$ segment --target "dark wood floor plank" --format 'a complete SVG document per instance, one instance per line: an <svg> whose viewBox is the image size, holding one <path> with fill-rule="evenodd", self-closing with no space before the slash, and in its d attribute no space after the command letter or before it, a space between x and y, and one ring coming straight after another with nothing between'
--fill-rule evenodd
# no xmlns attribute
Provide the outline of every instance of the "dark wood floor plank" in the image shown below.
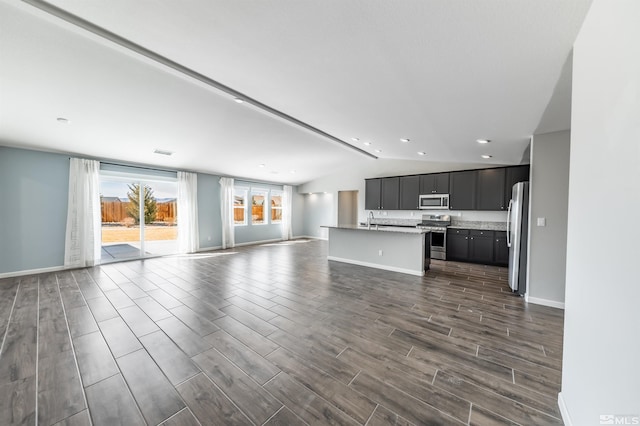
<svg viewBox="0 0 640 426"><path fill-rule="evenodd" d="M160 424L159 426L200 426L201 424L194 416L191 411L187 407L172 417Z"/></svg>
<svg viewBox="0 0 640 426"><path fill-rule="evenodd" d="M199 335L203 337L221 329L209 320L198 314L188 307L183 305L170 309L170 312L186 325Z"/></svg>
<svg viewBox="0 0 640 426"><path fill-rule="evenodd" d="M488 392L455 376L439 371L434 382L435 385L470 401L475 405L479 405L497 413L505 417L511 421L525 425L542 424L548 425L559 424L563 424L561 420L557 418L517 402L501 396L492 392Z"/></svg>
<svg viewBox="0 0 640 426"><path fill-rule="evenodd" d="M38 425L52 425L87 408L73 351L67 351L39 360L38 369Z"/></svg>
<svg viewBox="0 0 640 426"><path fill-rule="evenodd" d="M192 358L210 379L256 424L262 424L280 409L283 405L217 351L213 349Z"/></svg>
<svg viewBox="0 0 640 426"><path fill-rule="evenodd" d="M137 306L144 311L146 315L154 321L158 321L163 319L172 317L172 314L166 309L152 298L150 296L146 296L134 300Z"/></svg>
<svg viewBox="0 0 640 426"><path fill-rule="evenodd" d="M176 345L190 357L205 351L211 348L211 344L202 338L174 316L156 322L159 327L174 341Z"/></svg>
<svg viewBox="0 0 640 426"><path fill-rule="evenodd" d="M258 383L263 385L281 371L271 363L261 356L224 331L221 330L208 336L207 339L212 345L217 350L241 369L250 377Z"/></svg>
<svg viewBox="0 0 640 426"><path fill-rule="evenodd" d="M203 374L199 374L193 378L183 383L176 388L192 412L203 426L232 425L252 425L252 423L227 397L221 390L217 387Z"/></svg>
<svg viewBox="0 0 640 426"><path fill-rule="evenodd" d="M405 426L411 426L412 424L408 421L395 413L380 405L376 409L370 419L367 423L367 426L384 426L388 425Z"/></svg>
<svg viewBox="0 0 640 426"><path fill-rule="evenodd" d="M0 386L0 424L5 425L36 425L36 382L35 375L26 378L10 382L4 383Z"/></svg>
<svg viewBox="0 0 640 426"><path fill-rule="evenodd" d="M136 305L124 308L118 310L119 314L124 320L132 331L138 337L157 331L160 328Z"/></svg>
<svg viewBox="0 0 640 426"><path fill-rule="evenodd" d="M82 380L85 387L86 387L119 373L117 366L101 333L98 331L93 333L88 334L74 338L74 344L79 368L82 375Z"/></svg>
<svg viewBox="0 0 640 426"><path fill-rule="evenodd" d="M91 422L88 409L82 411L64 419L52 426L91 426Z"/></svg>
<svg viewBox="0 0 640 426"><path fill-rule="evenodd" d="M115 288L115 289L103 292L109 300L114 307L118 310L131 306L134 306L135 304L132 299L127 296L120 288Z"/></svg>
<svg viewBox="0 0 640 426"><path fill-rule="evenodd" d="M185 407L184 403L177 393L175 389L163 374L145 350L140 350L117 359L117 363L146 421L151 424L158 424L172 416Z"/></svg>
<svg viewBox="0 0 640 426"><path fill-rule="evenodd" d="M266 389L289 409L309 424L355 425L359 424L356 420L346 414L295 380L285 373L281 373L264 386Z"/></svg>
<svg viewBox="0 0 640 426"><path fill-rule="evenodd" d="M270 353L279 347L278 345L233 318L227 316L215 320L214 323L219 327L250 348L254 351L262 356L264 356Z"/></svg>
<svg viewBox="0 0 640 426"><path fill-rule="evenodd" d="M0 384L23 379L35 375L36 371L37 343L37 311L34 300L32 307L24 306L14 309L7 329L0 359Z"/></svg>
<svg viewBox="0 0 640 426"><path fill-rule="evenodd" d="M285 407L284 407L279 411L266 422L263 424L266 426L297 426L295 425L303 426L307 424L301 419L290 411Z"/></svg>
<svg viewBox="0 0 640 426"><path fill-rule="evenodd" d="M306 363L286 350L279 349L268 355L267 359L273 362L279 368L284 371L307 388L324 398L341 410L361 423L365 423L375 408L376 404L358 392L355 392L344 384L335 379L326 373Z"/></svg>
<svg viewBox="0 0 640 426"><path fill-rule="evenodd" d="M430 424L534 424L561 421L556 399L560 386L564 311L530 304L509 292L506 268L434 260L426 276L420 277L326 261L326 241L304 240L293 243L246 246L199 256L157 258L0 280L0 334L6 338L0 351L0 394L9 398L0 398L0 424L36 423L36 404L40 403L42 424L58 419L59 425L88 424L87 413L94 424L146 424L131 388L153 424L198 424L196 409L203 424L285 424ZM89 407L83 408L82 386L70 386L74 379L70 354L76 356ZM209 352L207 368L216 385L190 357L201 358ZM36 365L47 371L41 376L35 374ZM54 382L61 392L50 392ZM128 367L117 362L128 358Z"/></svg>
<svg viewBox="0 0 640 426"><path fill-rule="evenodd" d="M168 336L161 331L156 331L140 338L140 340L148 352L174 386L185 381L199 373L201 371L186 354L176 346Z"/></svg>
<svg viewBox="0 0 640 426"><path fill-rule="evenodd" d="M97 331L98 327L91 312L87 306L83 306L75 308L66 311L66 315L71 336L74 337L83 335Z"/></svg>
<svg viewBox="0 0 640 426"><path fill-rule="evenodd" d="M92 313L96 321L99 322L113 318L118 317L118 313L109 300L106 296L102 295L91 299L87 299L87 302Z"/></svg>
<svg viewBox="0 0 640 426"><path fill-rule="evenodd" d="M360 373L349 386L364 395L368 398L385 407L416 424L433 425L463 424L467 423L466 419L463 421L457 421L453 418L431 406L398 389L372 377L367 373Z"/></svg>
<svg viewBox="0 0 640 426"><path fill-rule="evenodd" d="M122 376L118 374L86 388L85 390L92 420L94 426L143 426L146 424L137 405L128 388Z"/></svg>
<svg viewBox="0 0 640 426"><path fill-rule="evenodd" d="M118 317L103 321L98 324L101 331L114 357L117 358L142 348L142 346L136 337L129 328L122 318Z"/></svg>

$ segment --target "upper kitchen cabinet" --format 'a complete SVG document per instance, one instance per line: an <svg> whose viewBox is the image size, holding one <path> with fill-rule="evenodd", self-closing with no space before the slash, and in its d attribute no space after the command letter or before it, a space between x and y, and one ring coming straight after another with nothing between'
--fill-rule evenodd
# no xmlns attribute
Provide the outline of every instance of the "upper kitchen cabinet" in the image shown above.
<svg viewBox="0 0 640 426"><path fill-rule="evenodd" d="M504 197L505 189L505 168L495 168L491 169L477 170L477 197L476 210L506 210L506 206Z"/></svg>
<svg viewBox="0 0 640 426"><path fill-rule="evenodd" d="M449 191L450 197L449 202L451 210L475 210L476 208L477 173L474 169L470 171L449 172Z"/></svg>
<svg viewBox="0 0 640 426"><path fill-rule="evenodd" d="M438 173L434 174L420 175L420 194L424 195L429 194L445 194L449 193L449 187L450 173Z"/></svg>
<svg viewBox="0 0 640 426"><path fill-rule="evenodd" d="M400 177L391 177L389 178L385 178L367 179L365 182L365 210L397 210L399 206Z"/></svg>
<svg viewBox="0 0 640 426"><path fill-rule="evenodd" d="M402 210L414 210L418 209L420 190L420 176L405 176L400 178L400 204L399 208Z"/></svg>
<svg viewBox="0 0 640 426"><path fill-rule="evenodd" d="M529 165L522 165L520 166L514 166L506 168L505 188L504 195L504 200L505 206L508 206L511 195L512 188L515 183L526 181L529 181L530 167Z"/></svg>
<svg viewBox="0 0 640 426"><path fill-rule="evenodd" d="M365 210L377 210L381 208L381 179L366 179L365 182Z"/></svg>
<svg viewBox="0 0 640 426"><path fill-rule="evenodd" d="M381 181L381 200L382 200L380 209L387 210L395 210L399 209L400 177L392 177L390 178L383 178Z"/></svg>

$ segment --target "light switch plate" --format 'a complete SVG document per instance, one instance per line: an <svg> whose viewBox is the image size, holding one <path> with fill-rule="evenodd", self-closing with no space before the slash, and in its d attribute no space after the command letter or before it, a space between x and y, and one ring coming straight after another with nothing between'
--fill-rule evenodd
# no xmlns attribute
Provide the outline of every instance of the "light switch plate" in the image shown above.
<svg viewBox="0 0 640 426"><path fill-rule="evenodd" d="M542 227L546 226L546 218L542 217L538 217L540 218L537 218L537 225L538 227Z"/></svg>

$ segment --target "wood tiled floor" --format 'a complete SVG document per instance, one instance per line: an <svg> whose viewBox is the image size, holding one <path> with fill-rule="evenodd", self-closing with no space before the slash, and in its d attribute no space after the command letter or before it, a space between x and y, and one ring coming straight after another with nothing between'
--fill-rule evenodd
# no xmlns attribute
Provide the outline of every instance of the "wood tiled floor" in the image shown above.
<svg viewBox="0 0 640 426"><path fill-rule="evenodd" d="M511 424L534 425L562 424L556 401L561 375L563 311L529 304L509 292L504 268L435 261L425 278L326 261L327 242L300 240L194 255L118 263L93 268L0 280L0 424L55 425L216 425L239 424L270 425L322 424L371 425Z"/></svg>

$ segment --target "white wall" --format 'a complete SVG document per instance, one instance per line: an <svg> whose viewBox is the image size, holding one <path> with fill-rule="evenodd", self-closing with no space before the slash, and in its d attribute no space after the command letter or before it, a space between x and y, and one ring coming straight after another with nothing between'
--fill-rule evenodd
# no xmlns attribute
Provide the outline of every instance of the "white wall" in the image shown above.
<svg viewBox="0 0 640 426"><path fill-rule="evenodd" d="M530 205L528 265L528 301L558 307L562 307L565 299L566 247L570 151L570 131L561 131L534 136L531 148ZM546 226L537 226L537 218L545 218Z"/></svg>
<svg viewBox="0 0 640 426"><path fill-rule="evenodd" d="M567 247L565 321L562 390L559 399L565 423L579 426L600 424L600 415L640 415L640 279L638 274L640 229L637 223L640 199L640 0L595 0L574 46L571 153Z"/></svg>

